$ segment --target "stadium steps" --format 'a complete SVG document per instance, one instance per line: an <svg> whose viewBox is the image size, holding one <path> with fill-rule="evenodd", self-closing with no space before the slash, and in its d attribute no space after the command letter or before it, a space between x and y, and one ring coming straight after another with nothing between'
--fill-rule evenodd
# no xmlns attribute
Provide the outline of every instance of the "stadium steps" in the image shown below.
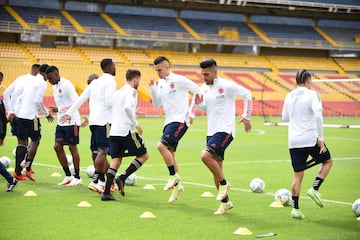
<svg viewBox="0 0 360 240"><path fill-rule="evenodd" d="M73 47L74 51L80 56L84 63L90 64L91 62L89 58L84 54L80 48L81 47Z"/></svg>
<svg viewBox="0 0 360 240"><path fill-rule="evenodd" d="M270 38L268 38L268 37L256 24L252 23L251 22L249 17L245 17L245 22L248 27L256 34L265 42L269 44L273 43L272 42Z"/></svg>
<svg viewBox="0 0 360 240"><path fill-rule="evenodd" d="M125 65L129 66L133 65L132 64L129 60L122 52L120 49L114 49L115 53L122 59L125 64Z"/></svg>
<svg viewBox="0 0 360 240"><path fill-rule="evenodd" d="M150 58L148 53L144 49L140 49L134 48L135 49L129 48L120 48L119 51L121 51L122 55L130 62L130 65L148 65L152 64L152 59Z"/></svg>
<svg viewBox="0 0 360 240"><path fill-rule="evenodd" d="M346 72L359 72L360 70L360 59L358 58L336 58L338 57L334 58L333 59L337 65L338 65Z"/></svg>
<svg viewBox="0 0 360 240"><path fill-rule="evenodd" d="M125 30L120 27L108 14L104 13L100 13L100 15L114 30L119 33L119 35L123 36L127 35Z"/></svg>
<svg viewBox="0 0 360 240"><path fill-rule="evenodd" d="M4 6L5 10L15 19L16 19L17 22L25 29L30 30L31 28L31 26L16 12L12 7L8 6Z"/></svg>
<svg viewBox="0 0 360 240"><path fill-rule="evenodd" d="M27 45L21 44L18 45L21 50L23 51L25 55L29 58L30 62L36 62L37 60L37 58L30 52L26 46Z"/></svg>
<svg viewBox="0 0 360 240"><path fill-rule="evenodd" d="M320 28L314 25L313 28L317 33L321 35L324 39L332 45L332 46L337 47L339 46L337 42L333 39L325 32Z"/></svg>
<svg viewBox="0 0 360 240"><path fill-rule="evenodd" d="M85 33L86 31L83 26L80 25L80 24L68 11L64 10L60 10L60 13L74 26L77 31L81 33Z"/></svg>
<svg viewBox="0 0 360 240"><path fill-rule="evenodd" d="M191 34L192 37L197 40L201 40L201 38L199 34L184 21L183 19L179 18L175 18L178 23L190 34Z"/></svg>
<svg viewBox="0 0 360 240"><path fill-rule="evenodd" d="M273 72L278 73L279 71L279 69L269 60L267 56L260 56L263 60L270 68Z"/></svg>
<svg viewBox="0 0 360 240"><path fill-rule="evenodd" d="M346 73L342 67L332 58L329 59L329 60L331 64L332 64L339 74L346 74Z"/></svg>

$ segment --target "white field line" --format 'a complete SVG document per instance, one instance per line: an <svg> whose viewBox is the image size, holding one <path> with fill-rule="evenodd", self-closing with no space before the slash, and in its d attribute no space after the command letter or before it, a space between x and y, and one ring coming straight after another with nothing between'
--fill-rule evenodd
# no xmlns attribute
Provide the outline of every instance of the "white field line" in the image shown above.
<svg viewBox="0 0 360 240"><path fill-rule="evenodd" d="M182 182L183 184L195 186L199 187L204 188L214 189L215 187L212 185L190 182ZM326 199L322 199L323 202L325 202L342 205L347 205L351 206L352 204L353 203ZM153 181L166 182L167 180L168 179L158 178L153 178L137 176L140 179L149 180ZM246 161L246 163L252 163L257 162L255 163L274 162L287 162L290 160L270 160L268 161ZM35 163L32 165L47 167L58 169L63 169L59 166L58 166L47 164ZM337 158L333 160L341 161L345 161L360 160L360 157L350 157L346 158ZM236 188L232 187L231 189L232 191L251 192L249 189ZM265 192L261 194L264 194L274 196L275 194L276 193L269 192ZM80 171L86 172L86 167L82 167ZM305 199L309 199L311 198L302 196L300 198ZM159 183L157 184L152 184L155 185L164 185L163 183ZM161 166L165 166L162 163ZM181 164L182 166L186 164Z"/></svg>

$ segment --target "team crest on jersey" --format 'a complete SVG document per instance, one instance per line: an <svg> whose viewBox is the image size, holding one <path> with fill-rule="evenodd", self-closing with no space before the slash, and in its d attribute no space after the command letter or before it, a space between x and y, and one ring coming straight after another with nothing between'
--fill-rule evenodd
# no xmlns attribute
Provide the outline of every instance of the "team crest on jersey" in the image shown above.
<svg viewBox="0 0 360 240"><path fill-rule="evenodd" d="M169 86L170 90L169 91L170 96L172 94L174 94L176 93L175 84L174 83L170 83Z"/></svg>
<svg viewBox="0 0 360 240"><path fill-rule="evenodd" d="M62 89L58 89L58 92L61 94L62 93Z"/></svg>
<svg viewBox="0 0 360 240"><path fill-rule="evenodd" d="M225 97L224 94L224 89L221 87L217 89L218 93L218 96L217 94L216 99L221 99Z"/></svg>

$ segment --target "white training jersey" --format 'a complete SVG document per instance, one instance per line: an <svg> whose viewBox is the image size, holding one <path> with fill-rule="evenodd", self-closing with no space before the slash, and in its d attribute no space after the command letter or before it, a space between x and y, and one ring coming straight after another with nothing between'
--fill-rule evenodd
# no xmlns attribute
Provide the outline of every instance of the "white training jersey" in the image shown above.
<svg viewBox="0 0 360 240"><path fill-rule="evenodd" d="M213 85L202 84L201 89L201 93L203 97L203 102L197 106L198 108L206 112L208 121L207 136L211 136L218 132L223 132L230 133L235 139L236 131L235 123L236 117L236 96L243 97L243 112L242 117L249 120L251 116L252 106L252 96L250 91L246 88L239 85L232 81L224 79L217 77L219 78L214 79Z"/></svg>
<svg viewBox="0 0 360 240"><path fill-rule="evenodd" d="M137 90L132 87L128 84L126 84L116 92L113 100L112 117L110 132L110 136L126 136L130 133L134 132L134 127L138 124L136 119L137 97Z"/></svg>
<svg viewBox="0 0 360 240"><path fill-rule="evenodd" d="M3 94L5 106L6 110L10 113L14 113L16 114L18 110L21 103L21 96L18 96L16 100L13 97L14 92L18 89L20 88L22 89L23 88L23 84L22 82L27 80L31 81L31 80L34 76L30 74L26 74L18 77L7 87ZM13 98L15 102L11 103L11 101ZM13 104L13 108L12 106Z"/></svg>
<svg viewBox="0 0 360 240"><path fill-rule="evenodd" d="M74 86L71 81L61 77L59 82L57 84L53 85L52 86L53 90L53 94L56 105L58 109L57 116L58 120L57 124L61 126L66 126L79 125L81 124L80 119L80 115L78 111L76 111L71 115L71 119L70 121L66 121L62 123L61 124L60 119L66 112L75 101L79 98Z"/></svg>
<svg viewBox="0 0 360 240"><path fill-rule="evenodd" d="M165 125L172 122L183 122L187 120L187 116L189 112L189 97L188 95L190 91L194 95L200 93L200 87L195 83L186 77L178 74L171 73L164 79L159 79L157 85L151 85L151 96L153 104L156 108L162 106L166 118L165 121Z"/></svg>
<svg viewBox="0 0 360 240"><path fill-rule="evenodd" d="M89 99L89 125L93 125L102 126L106 125L107 123L111 123L111 117L112 103L113 97L116 91L116 85L115 77L108 73L103 73L103 75L97 79L93 80L90 85L88 85L80 96L67 111L66 114L72 115L85 101Z"/></svg>
<svg viewBox="0 0 360 240"><path fill-rule="evenodd" d="M285 99L282 112L282 121L289 122L288 133L288 148L295 148L310 147L315 145L318 137L323 138L323 128L322 105L320 97L317 92L314 91L305 87L299 86L294 90L288 93Z"/></svg>
<svg viewBox="0 0 360 240"><path fill-rule="evenodd" d="M38 74L35 76L30 75L28 80L22 82L22 87L17 88L14 93L11 102L11 108L14 108L13 99L15 102L18 97L21 97L21 103L17 112L16 116L20 118L27 119L31 120L38 117L38 109L40 109L45 116L48 116L48 111L44 107L43 103L43 99L47 86L46 82L41 74Z"/></svg>

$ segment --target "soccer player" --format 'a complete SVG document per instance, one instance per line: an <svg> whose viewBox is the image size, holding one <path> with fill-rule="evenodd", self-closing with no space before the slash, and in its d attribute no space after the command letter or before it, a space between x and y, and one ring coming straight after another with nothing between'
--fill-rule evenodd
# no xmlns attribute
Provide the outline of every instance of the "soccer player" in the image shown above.
<svg viewBox="0 0 360 240"><path fill-rule="evenodd" d="M92 182L88 186L89 190L102 193L105 186L105 174L109 168L109 164L107 160L107 157L109 145L109 134L111 120L112 100L117 88L115 79L116 69L112 59L105 58L101 61L100 65L103 72L102 76L92 81L90 85L88 85L80 96L67 111L65 115L61 117L60 122L69 121L72 115L83 103L89 99L89 122L91 133L91 149L97 148L98 152L95 161L95 171Z"/></svg>
<svg viewBox="0 0 360 240"><path fill-rule="evenodd" d="M4 102L0 98L0 146L3 146L7 131L7 120ZM16 186L18 182L18 180L10 174L2 163L0 161L0 174L5 178L8 183L8 185L7 192L11 192ZM0 86L1 88L2 77L3 79L3 75L1 72L0 77Z"/></svg>
<svg viewBox="0 0 360 240"><path fill-rule="evenodd" d="M41 125L38 113L39 108L49 122L53 122L53 117L51 115L46 109L43 103L43 97L47 87L46 80L39 72L39 69L44 65L34 64L32 67L31 73L23 76L24 79L15 84L14 91L11 95L11 100L9 105L8 116L9 122L13 124L14 132L18 140L18 144L16 148L16 161L14 177L20 180L24 180L28 179L35 181L33 174L34 172L31 167L39 145L41 137ZM25 168L26 166L25 176L21 176L22 168L21 163L25 158ZM32 139L29 145L28 139Z"/></svg>
<svg viewBox="0 0 360 240"><path fill-rule="evenodd" d="M75 186L82 185L82 180L80 176L80 158L77 146L79 143L79 135L80 115L78 111L75 111L71 117L71 121L60 122L60 120L67 110L78 98L74 85L68 80L60 76L59 69L55 66L51 66L46 69L46 76L48 80L52 85L54 98L56 106L50 106L49 108L53 113L57 113L58 120L55 135L55 143L54 148L58 159L66 175L63 181L57 185ZM67 158L64 149L64 145L68 145L73 161L75 174L72 177L68 164Z"/></svg>
<svg viewBox="0 0 360 240"><path fill-rule="evenodd" d="M91 141L90 146L92 159L94 167L95 169L95 161L97 154L98 150L93 141ZM87 79L87 83L88 85L91 84L92 81L99 78L100 77L96 74L90 74ZM89 125L89 122L88 117L84 116L84 119L80 126L83 128Z"/></svg>
<svg viewBox="0 0 360 240"><path fill-rule="evenodd" d="M199 86L184 76L172 73L170 70L170 62L165 56L159 56L154 61L155 69L158 75L159 79L156 84L153 78L150 82L152 103L156 107L162 107L165 115L165 122L162 136L160 141L157 146L158 149L167 166L170 176L164 190L173 190L168 202L174 202L183 190L183 187L180 183L179 167L175 155L176 150L179 142L186 132L194 114L192 107L189 107L189 102L188 95L190 91L196 99L200 90Z"/></svg>
<svg viewBox="0 0 360 240"><path fill-rule="evenodd" d="M214 183L218 191L216 199L221 201L219 208L214 214L223 214L234 206L229 199L228 192L230 188L230 184L226 179L223 170L224 152L235 137L236 130L235 126L236 104L236 96L243 97L243 112L239 122L244 124L245 132L250 132L251 128L250 120L252 108L252 96L249 90L231 81L221 78L217 74L217 62L213 59L205 59L200 62L201 73L204 79L204 82L201 87L201 103L197 102L199 109L207 112L207 123L208 121L206 146L201 153L201 158L203 162L208 168L213 175Z"/></svg>
<svg viewBox="0 0 360 240"><path fill-rule="evenodd" d="M319 207L323 206L318 190L328 174L332 166L332 160L329 149L325 146L323 129L322 103L318 93L311 89L312 82L311 75L307 70L299 70L296 75L296 81L297 87L286 95L283 106L282 115L282 121L289 122L288 133L288 144L294 175L292 183L292 192L293 208L290 216L296 219L306 219L299 208L299 197L305 170L317 164L322 164L322 165L315 179L312 187L307 190L307 194ZM312 156L312 160L307 161L308 156Z"/></svg>
<svg viewBox="0 0 360 240"><path fill-rule="evenodd" d="M107 179L105 189L100 199L103 201L116 200L110 193L110 189L118 169L122 162L123 157L135 156L135 158L125 171L119 176L115 180L118 186L119 191L121 195L125 196L124 188L124 184L127 177L139 169L145 162L148 158L147 150L144 142L140 135L142 135L143 130L136 120L137 97L137 89L141 79L141 74L139 70L129 69L126 73L126 84L118 90L114 96L112 112L112 125L110 131L110 151L112 159L112 162L107 172ZM137 132L134 131L135 128Z"/></svg>

